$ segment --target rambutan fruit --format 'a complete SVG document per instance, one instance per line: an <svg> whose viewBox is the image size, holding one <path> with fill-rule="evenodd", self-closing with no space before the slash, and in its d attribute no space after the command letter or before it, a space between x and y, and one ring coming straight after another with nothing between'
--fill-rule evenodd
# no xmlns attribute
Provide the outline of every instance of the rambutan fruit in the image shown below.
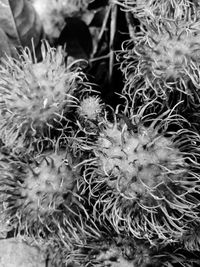
<svg viewBox="0 0 200 267"><path fill-rule="evenodd" d="M88 83L88 88L84 87L81 94L77 95L74 104L74 106L70 112L70 119L72 123L73 121L72 128L73 128L68 137L62 139L64 141L66 140L68 148L70 148L73 155L79 155L81 159L80 166L84 165L88 158L88 154L85 150L90 151L97 136L99 131L98 125L103 119L107 112L107 107L105 103L101 99L100 95L92 88L92 84Z"/></svg>
<svg viewBox="0 0 200 267"><path fill-rule="evenodd" d="M92 149L95 156L93 161L88 162L82 183L88 188L89 192L88 200L94 204L93 209L93 217L103 225L107 223L111 225L118 234L130 234L139 239L143 238L148 239L151 243L158 242L165 243L178 242L188 228L191 221L199 222L198 212L200 188L199 177L199 148L200 138L198 134L182 126L181 117L169 110L158 118L153 118L150 114L143 117L142 108L140 113L132 115L132 111L126 111L125 114L114 114L114 120L110 122L106 120L99 125L99 135ZM169 126L174 124L178 127L174 130L168 130Z"/></svg>
<svg viewBox="0 0 200 267"><path fill-rule="evenodd" d="M93 121L98 120L99 115L101 114L103 109L103 105L101 99L97 96L86 96L88 97L84 97L80 102L79 106L77 110L78 115L82 118L87 120L91 120Z"/></svg>
<svg viewBox="0 0 200 267"><path fill-rule="evenodd" d="M125 0L121 1L118 1L118 4L122 6L125 10L126 11L133 13L134 16L144 23L149 23L149 21L157 19L158 20L162 20L162 18L174 20L178 20L176 19L182 20L195 19L199 14L200 6L198 2L199 1L181 0L161 0L157 1L153 0Z"/></svg>
<svg viewBox="0 0 200 267"><path fill-rule="evenodd" d="M140 92L144 97L148 97L151 91L155 95L163 98L167 98L169 92L177 91L187 95L192 98L193 96L191 86L198 94L200 86L199 57L199 21L192 22L172 21L165 20L161 24L155 21L148 25L144 31L136 36L133 46L130 41L124 51L124 60L123 58L121 68L126 78L125 91L129 94L135 94L135 92Z"/></svg>
<svg viewBox="0 0 200 267"><path fill-rule="evenodd" d="M67 254L70 254L66 258L66 266L89 266L93 267L98 266L111 266L120 267L122 266L127 267L136 266L145 267L150 261L150 254L148 248L145 243L141 245L141 242L137 242L133 239L125 237L121 238L122 237L116 237L112 236L112 238L108 237L102 237L97 240L91 239L93 240L86 240L86 243L81 247L75 246L73 250Z"/></svg>
<svg viewBox="0 0 200 267"><path fill-rule="evenodd" d="M86 140L86 143L89 142L89 135L93 138L95 138L97 134L98 130L98 125L102 119L105 115L106 111L105 110L106 106L98 95L90 94L86 94L78 101L76 111L76 120L78 128L77 132L81 132L83 137L84 135ZM83 146L83 142L81 142L82 144ZM81 140L80 138L79 143Z"/></svg>
<svg viewBox="0 0 200 267"><path fill-rule="evenodd" d="M156 247L151 247L148 243L143 240L134 239L126 236L112 236L114 237L101 238L97 240L87 240L83 247L74 246L73 250L69 251L68 256L66 253L65 267L85 267L87 266L94 267L100 266L99 267L107 266L114 267L159 267L192 267L199 266L200 261L198 254L193 253L183 249L179 249L174 246Z"/></svg>
<svg viewBox="0 0 200 267"><path fill-rule="evenodd" d="M67 114L71 106L73 106L75 98L74 94L78 87L78 82L82 82L83 74L77 70L72 71L64 65L64 56L63 51L59 48L57 49L51 48L47 42L43 42L41 50L43 58L41 62L37 62L36 58L31 56L30 50L25 49L20 59L16 60L10 58L4 59L4 64L0 66L0 104L1 108L0 117L0 137L5 146L16 148L26 147L30 146L35 142L45 139L51 141L51 130L56 131L56 136L60 137L67 126L68 121Z"/></svg>
<svg viewBox="0 0 200 267"><path fill-rule="evenodd" d="M71 163L71 157L64 151L50 151L33 158L27 156L23 158L15 157L11 156L1 160L0 164L1 166L0 171L1 175L0 180L0 184L1 192L3 196L2 203L4 207L3 213L5 214L10 226L17 233L32 236L36 239L50 232L59 232L60 225L65 221L69 220L72 213L72 209L71 206L76 202L73 194L76 190L76 181L78 173ZM67 224L71 227L68 236L73 236L72 232L76 230L76 229L72 222ZM67 210L66 213L62 210Z"/></svg>

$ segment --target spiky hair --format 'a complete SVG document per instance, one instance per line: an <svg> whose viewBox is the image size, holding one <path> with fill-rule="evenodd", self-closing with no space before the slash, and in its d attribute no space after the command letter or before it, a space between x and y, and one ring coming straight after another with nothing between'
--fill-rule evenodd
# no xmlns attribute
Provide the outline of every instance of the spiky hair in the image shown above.
<svg viewBox="0 0 200 267"><path fill-rule="evenodd" d="M67 207L71 205L72 192L76 186L76 172L72 170L72 166L68 164L66 153L65 151L55 152L51 151L33 158L25 156L24 158L11 156L3 158L0 163L0 171L1 175L0 180L0 189L3 197L1 201L4 207L3 213L5 214L10 226L18 232L16 233L23 233L28 235L32 234L36 237L40 236L41 231L45 232L57 229L59 228L59 224L63 222L64 215L61 206Z"/></svg>
<svg viewBox="0 0 200 267"><path fill-rule="evenodd" d="M120 1L116 0L116 2L124 8L124 11L130 12L144 24L148 23L152 20L162 20L163 18L167 19L176 20L195 20L198 15L199 17L199 13L200 7L198 1L182 0L157 0L159 1L151 0L124 0Z"/></svg>
<svg viewBox="0 0 200 267"><path fill-rule="evenodd" d="M191 23L169 21L165 20L162 24L159 24L155 21L146 28L143 33L139 34L135 39L133 45L131 42L127 43L124 53L124 60L122 60L122 70L126 78L125 91L132 95L136 92L141 92L145 97L152 91L154 95L166 98L170 92L175 91L186 94L192 97L192 93L191 86L197 93L200 87L199 56L199 47L198 45L200 36L199 27L199 22Z"/></svg>
<svg viewBox="0 0 200 267"><path fill-rule="evenodd" d="M66 116L70 108L74 103L74 94L78 87L77 83L81 81L83 77L80 71L71 71L66 66L64 62L64 55L62 49L57 49L51 48L47 42L43 42L41 50L42 54L42 62L37 62L36 56L32 56L29 49L24 50L19 60L15 60L8 57L0 67L0 104L1 108L0 117L0 137L5 145L13 148L18 147L29 146L36 140L52 138L50 133L52 129L57 130L57 136L63 133L63 129L67 124L68 120Z"/></svg>
<svg viewBox="0 0 200 267"><path fill-rule="evenodd" d="M145 238L152 242L162 242L167 243L175 242L180 239L185 231L187 231L189 223L194 220L199 221L198 214L199 180L199 148L200 139L199 134L181 126L181 121L185 119L175 114L173 115L173 110L168 110L159 117L151 119L151 114L141 117L144 110L138 115L118 114L113 122L105 121L101 125L99 132L99 136L92 148L94 155L94 160L86 163L87 168L84 173L84 180L82 180L82 187L87 187L90 192L88 198L90 202L94 203L93 210L94 217L102 224L110 223L118 234L125 234L129 233L137 238ZM168 126L174 124L175 130L168 131Z"/></svg>

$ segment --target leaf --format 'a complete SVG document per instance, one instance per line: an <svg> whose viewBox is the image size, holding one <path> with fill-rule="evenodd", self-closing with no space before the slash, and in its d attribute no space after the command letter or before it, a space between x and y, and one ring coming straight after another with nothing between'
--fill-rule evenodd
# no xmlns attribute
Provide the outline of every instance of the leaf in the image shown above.
<svg viewBox="0 0 200 267"><path fill-rule="evenodd" d="M0 28L0 58L5 56L5 54L9 56L11 56L11 51L8 43L9 43L8 37L7 36L2 28Z"/></svg>
<svg viewBox="0 0 200 267"><path fill-rule="evenodd" d="M109 4L109 1L107 0L93 0L89 3L88 8L89 10L98 9L105 6Z"/></svg>
<svg viewBox="0 0 200 267"><path fill-rule="evenodd" d="M87 59L90 57L93 48L92 39L89 29L85 22L84 22L78 18L72 18L74 17L70 18L66 18L66 25L62 31L57 41L57 45L62 45L62 46L66 45L66 50L68 55L76 59Z"/></svg>
<svg viewBox="0 0 200 267"><path fill-rule="evenodd" d="M2 37L4 32L7 37L8 45L12 56L16 56L16 48L24 47L28 46L32 50L32 38L36 49L40 46L40 42L42 35L42 25L39 18L30 2L25 0L0 0L0 23L1 29L0 34L0 38ZM3 53L4 45L3 48L0 44L1 54Z"/></svg>

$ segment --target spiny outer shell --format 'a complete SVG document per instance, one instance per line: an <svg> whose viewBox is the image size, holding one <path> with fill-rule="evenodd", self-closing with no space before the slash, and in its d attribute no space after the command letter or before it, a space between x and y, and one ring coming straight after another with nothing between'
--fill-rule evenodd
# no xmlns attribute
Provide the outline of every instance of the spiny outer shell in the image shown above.
<svg viewBox="0 0 200 267"><path fill-rule="evenodd" d="M149 264L151 259L150 252L147 247L143 244L139 244L132 240L127 241L125 237L120 241L121 237L115 238L113 235L112 241L105 238L93 241L92 240L88 242L86 241L85 245L80 248L76 250L72 250L72 251L70 256L70 251L68 257L67 264L76 264L79 266L87 266L87 262L88 263L95 267L97 264L104 265L113 265L117 267L121 267L122 266L126 267L137 266L144 267Z"/></svg>
<svg viewBox="0 0 200 267"><path fill-rule="evenodd" d="M0 100L1 104L0 123L0 136L7 147L8 146L17 146L17 141L19 146L23 146L23 142L27 142L31 143L33 137L40 139L52 129L57 127L62 128L61 123L62 120L66 120L65 116L74 100L73 95L77 85L76 81L80 78L80 72L70 72L63 63L63 54L60 49L56 50L49 47L48 43L43 43L42 49L43 61L39 63L33 63L37 59L32 59L29 51L24 51L23 56L24 60L18 61L8 58L8 62L1 66L0 71L1 82L0 83Z"/></svg>
<svg viewBox="0 0 200 267"><path fill-rule="evenodd" d="M199 46L198 46L200 35L199 26L199 22L192 23L168 21L166 21L159 25L157 22L148 25L147 30L142 34L137 36L136 38L134 47L125 51L125 59L122 63L122 68L127 80L125 87L125 92L136 91L142 91L144 95L148 95L147 90L157 93L155 94L161 96L166 96L169 91L177 90L187 94L191 94L187 85L190 80L198 91L200 87L199 63ZM141 81L144 81L141 88Z"/></svg>
<svg viewBox="0 0 200 267"><path fill-rule="evenodd" d="M176 169L176 166L182 166L179 173L170 175L170 179L177 181L181 179L179 175L185 173L187 166L178 149L174 148L170 139L168 139L161 135L159 136L156 132L152 132L147 128L141 127L139 134L131 134L127 129L126 125L120 129L117 124L110 124L100 135L98 139L98 148L95 152L98 159L99 165L103 172L107 175L118 177L118 190L123 194L129 196L133 199L137 199L138 194L145 197L149 190L154 190L154 188L162 182L166 182L169 178L164 174L164 170L162 170L162 166L172 172ZM116 181L108 181L108 185L115 188L116 186Z"/></svg>
<svg viewBox="0 0 200 267"><path fill-rule="evenodd" d="M65 153L59 155L53 154L55 155L44 156L39 166L34 166L33 170L28 170L27 174L22 186L21 193L22 198L25 197L30 210L37 216L37 212L41 216L46 213L49 214L55 211L58 206L63 202L63 194L68 192L68 190L73 190L75 179L74 175L72 171L65 162ZM22 200L20 204L26 205ZM40 161L40 156L38 160Z"/></svg>
<svg viewBox="0 0 200 267"><path fill-rule="evenodd" d="M187 230L192 220L199 222L198 209L199 186L198 159L200 138L197 133L181 128L169 137L165 137L160 131L165 123L168 125L172 120L169 116L165 119L153 120L150 127L144 127L141 123L135 128L131 121L124 123L118 122L112 123L105 121L104 129L100 130L98 139L96 144L93 148L96 158L84 173L84 177L87 182L90 197L90 201L94 201L93 210L93 216L102 224L109 222L114 228L117 233L129 233L137 238L143 238L147 239L154 244L156 242L171 243L181 239L183 235Z"/></svg>
<svg viewBox="0 0 200 267"><path fill-rule="evenodd" d="M151 20L156 20L154 19L161 20L167 18L173 20L186 20L191 19L189 20L194 20L199 12L200 7L198 1L182 0L162 0L158 1L150 0L137 0L131 1L127 0L123 0L121 4L121 1L118 3L124 7L125 7L125 10L132 12L138 19L144 23L150 23Z"/></svg>
<svg viewBox="0 0 200 267"><path fill-rule="evenodd" d="M101 102L99 97L95 96L90 96L86 97L82 100L81 100L77 111L80 117L83 118L90 120L96 120L98 116L99 116L102 111L103 105Z"/></svg>
<svg viewBox="0 0 200 267"><path fill-rule="evenodd" d="M70 192L72 192L75 186L76 181L76 172L68 164L66 160L66 152L61 151L59 152L50 152L47 154L38 156L31 164L31 162L27 163L20 160L12 160L1 161L1 175L0 184L4 197L3 203L6 208L4 211L9 221L10 219L10 225L17 228L19 232L24 231L28 234L35 231L37 229L36 235L44 229L48 229L58 227L59 223L62 223L62 217L65 216L60 208L59 209L60 204L65 203L65 205L69 205L71 200L70 196ZM58 217L61 221L57 221Z"/></svg>

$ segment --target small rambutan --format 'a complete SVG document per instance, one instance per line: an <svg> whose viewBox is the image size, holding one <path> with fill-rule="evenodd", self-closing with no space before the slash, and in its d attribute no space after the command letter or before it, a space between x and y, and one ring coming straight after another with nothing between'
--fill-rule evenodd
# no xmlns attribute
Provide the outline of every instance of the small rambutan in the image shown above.
<svg viewBox="0 0 200 267"><path fill-rule="evenodd" d="M38 63L36 59L32 57L29 50L25 49L20 59L16 60L8 57L0 67L0 104L1 108L0 117L0 137L5 145L13 148L18 147L29 146L35 141L43 139L51 139L51 130L57 131L57 136L60 136L67 124L68 120L66 115L70 108L74 103L74 93L78 87L77 82L81 80L83 77L80 71L71 71L64 65L64 55L61 49L55 49L50 47L47 42L44 42L41 49L43 60Z"/></svg>
<svg viewBox="0 0 200 267"><path fill-rule="evenodd" d="M167 94L175 90L185 94L192 95L190 88L192 85L198 92L200 87L199 56L199 22L197 21L193 23L179 21L169 21L165 20L160 24L155 21L147 26L147 29L136 37L135 44L131 47L130 43L126 46L124 53L124 59L121 66L126 78L125 92L132 93L138 91L147 96L149 91L153 91L156 96L166 97ZM188 83L192 84L189 87Z"/></svg>
<svg viewBox="0 0 200 267"><path fill-rule="evenodd" d="M97 240L87 240L83 246L74 246L74 248L66 254L65 267L84 267L88 266L93 267L101 266L120 267L165 267L190 267L199 266L200 261L198 254L189 252L188 251L174 246L156 247L151 247L148 243L143 240L132 239L132 238L126 236L120 237L121 236L113 237L101 238Z"/></svg>
<svg viewBox="0 0 200 267"><path fill-rule="evenodd" d="M101 102L100 98L97 96L88 96L86 97L80 101L80 103L78 107L77 112L81 119L82 118L88 120L98 120L98 117L101 113L103 108L103 104Z"/></svg>
<svg viewBox="0 0 200 267"><path fill-rule="evenodd" d="M69 208L68 213L69 214L70 207L73 203L73 191L76 187L77 172L70 163L70 158L65 151L50 152L49 152L31 159L26 156L24 159L11 157L1 160L0 165L1 165L0 174L1 172L0 183L1 192L3 195L2 203L4 207L3 213L5 214L10 226L18 233L28 235L32 235L37 238L40 234L44 234L53 231L59 231L59 225L62 224L65 216L62 206Z"/></svg>
<svg viewBox="0 0 200 267"><path fill-rule="evenodd" d="M94 217L102 224L108 223L112 225L116 232L120 234L130 234L137 238L145 238L152 242L162 242L166 243L177 242L188 228L189 223L193 220L199 222L198 212L199 186L199 147L200 138L198 134L182 127L180 121L184 119L176 115L172 115L172 111L169 110L157 119L152 119L150 115L142 118L142 113L137 115L120 114L116 116L113 122L106 121L100 125L99 136L96 142L92 148L95 156L94 160L89 162L84 175L85 180L81 183L86 183L89 191L89 200L94 202L93 213ZM177 126L176 130L167 131L168 127L173 124Z"/></svg>

